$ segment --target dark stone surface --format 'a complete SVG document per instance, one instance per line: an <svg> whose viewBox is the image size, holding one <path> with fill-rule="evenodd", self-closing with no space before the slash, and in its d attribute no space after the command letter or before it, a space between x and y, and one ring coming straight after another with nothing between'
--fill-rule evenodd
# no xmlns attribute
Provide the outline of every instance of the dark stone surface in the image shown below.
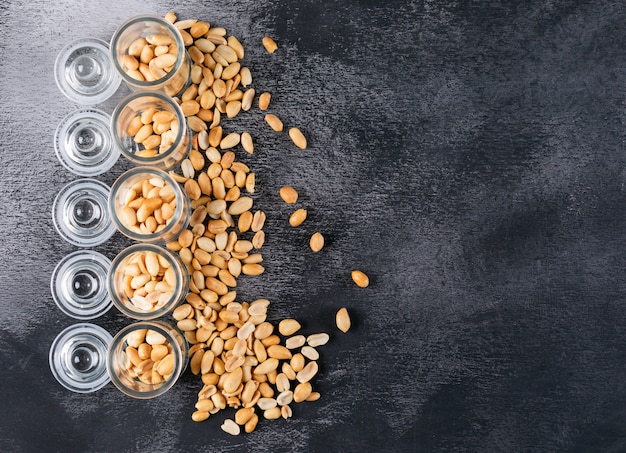
<svg viewBox="0 0 626 453"><path fill-rule="evenodd" d="M325 1L125 2L11 1L0 4L1 181L0 342L0 443L3 451L396 451L626 451L625 398L625 257L624 86L626 63L623 28L626 7L619 1ZM198 17L225 28L243 42L257 93L268 89L273 95L272 109L289 126L298 125L310 140L305 153L265 126L258 108L229 123L231 130L250 130L257 144L254 156L237 153L257 173L256 205L268 213L264 276L240 279L239 300L269 297L271 321L294 315L308 332L328 331L333 340L321 350L320 371L313 384L323 395L318 402L293 406L293 419L260 422L256 433L232 438L218 428L231 411L224 411L199 425L189 420L201 382L188 371L168 394L150 401L130 400L110 385L87 396L68 392L55 381L48 368L48 350L56 334L75 321L59 312L49 292L49 277L56 263L75 248L61 241L52 226L50 208L58 189L75 178L55 160L52 139L57 123L76 106L62 96L53 80L53 59L64 44L83 35L109 40L118 23L138 13L162 14L172 9L182 18ZM297 188L310 219L299 229L287 225L290 209L278 198L278 188L286 183ZM114 309L94 322L113 334L130 321ZM353 314L354 328L344 336L334 326L334 312L343 305ZM371 276L371 287L360 290L349 280L352 268L361 268ZM97 250L112 258L129 242L118 235ZM308 236L319 229L328 243L318 255L308 251ZM267 33L280 44L276 54L267 56L259 41ZM110 184L129 164L122 161L99 179ZM110 113L126 89L99 107Z"/></svg>

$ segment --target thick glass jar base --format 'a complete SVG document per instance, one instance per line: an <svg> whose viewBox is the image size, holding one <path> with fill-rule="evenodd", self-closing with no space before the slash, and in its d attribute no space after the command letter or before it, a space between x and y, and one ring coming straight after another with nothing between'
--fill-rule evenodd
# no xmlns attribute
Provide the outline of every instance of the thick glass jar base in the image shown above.
<svg viewBox="0 0 626 453"><path fill-rule="evenodd" d="M58 263L52 274L51 281L51 293L56 304L62 312L73 318L83 320L93 319L100 316L109 310L112 305L106 286L107 274L111 264L110 260L98 252L87 250L82 250L71 253Z"/></svg>
<svg viewBox="0 0 626 453"><path fill-rule="evenodd" d="M49 363L52 373L59 383L70 391L81 393L88 393L98 390L106 385L110 380L106 365L107 349L112 340L112 336L107 331L100 327L89 323L79 323L68 327L57 336L51 346L49 356Z"/></svg>
<svg viewBox="0 0 626 453"><path fill-rule="evenodd" d="M56 230L63 239L72 244L81 247L89 247L101 244L110 238L115 233L115 227L111 220L108 210L109 187L103 183L94 179L79 179L68 184L59 192L53 203L53 222Z"/></svg>
<svg viewBox="0 0 626 453"><path fill-rule="evenodd" d="M58 55L55 61L55 78L58 86L65 96L78 104L89 105L97 104L111 97L117 90L122 80L114 69L110 57L108 44L100 40L92 38L82 38L68 44Z"/></svg>
<svg viewBox="0 0 626 453"><path fill-rule="evenodd" d="M71 113L62 120L55 131L55 152L60 163L67 169L76 175L88 177L99 175L110 169L117 161L120 155L119 149L113 145L109 127L110 123L110 115L96 109L83 108Z"/></svg>

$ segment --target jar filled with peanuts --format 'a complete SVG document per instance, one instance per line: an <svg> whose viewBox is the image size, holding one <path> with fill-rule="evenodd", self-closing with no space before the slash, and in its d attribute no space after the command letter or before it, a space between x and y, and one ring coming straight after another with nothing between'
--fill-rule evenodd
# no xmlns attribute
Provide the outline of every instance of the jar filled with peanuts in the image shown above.
<svg viewBox="0 0 626 453"><path fill-rule="evenodd" d="M111 187L108 204L113 222L120 232L131 239L141 242L154 243L164 243L174 240L188 226L190 215L190 204L189 199L180 186L169 174L156 168L146 167L136 167L127 171L118 177Z"/></svg>
<svg viewBox="0 0 626 453"><path fill-rule="evenodd" d="M157 397L168 391L176 382L188 364L188 345L186 340L176 328L164 322L158 321L145 321L132 324L119 331L113 338L107 351L107 370L112 383L124 394L134 398L144 399Z"/></svg>
<svg viewBox="0 0 626 453"><path fill-rule="evenodd" d="M136 92L125 97L116 107L111 118L111 133L113 141L124 157L137 165L144 166L151 166L163 169L170 169L183 160L188 154L191 147L191 141L190 134L185 117L181 108L173 98L157 92Z"/></svg>
<svg viewBox="0 0 626 453"><path fill-rule="evenodd" d="M160 91L169 96L175 96L186 88L190 77L191 60L188 54L180 31L164 18L152 15L142 15L130 18L118 27L111 40L110 50L114 68L127 85L134 91Z"/></svg>
<svg viewBox="0 0 626 453"><path fill-rule="evenodd" d="M189 274L180 258L162 247L152 244L135 244L125 249L114 258L109 269L107 277L107 288L114 305L124 314L132 318L142 320L151 320L167 314L183 300L188 292Z"/></svg>

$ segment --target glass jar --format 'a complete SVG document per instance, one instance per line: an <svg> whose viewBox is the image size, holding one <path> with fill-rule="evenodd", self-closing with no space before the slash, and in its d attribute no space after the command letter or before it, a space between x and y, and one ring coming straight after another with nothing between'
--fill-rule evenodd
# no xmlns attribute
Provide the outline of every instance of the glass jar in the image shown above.
<svg viewBox="0 0 626 453"><path fill-rule="evenodd" d="M110 381L106 366L108 349L112 341L112 336L104 329L96 325L88 323L78 323L68 327L58 334L51 346L49 353L49 364L53 375L61 385L71 391L79 393L87 393L95 391L103 387Z"/></svg>
<svg viewBox="0 0 626 453"><path fill-rule="evenodd" d="M110 191L107 185L97 180L86 178L73 181L64 186L57 195L53 203L53 223L56 230L63 239L72 244L81 247L92 247L103 243L115 233L115 226L111 221L107 204Z"/></svg>
<svg viewBox="0 0 626 453"><path fill-rule="evenodd" d="M102 111L90 108L83 108L70 113L61 121L56 130L54 143L56 156L63 166L76 175L87 177L99 175L109 170L118 160L120 153L119 149L113 144L109 128L111 120L110 116Z"/></svg>
<svg viewBox="0 0 626 453"><path fill-rule="evenodd" d="M125 97L116 107L111 117L111 135L116 146L127 159L137 165L144 166L151 166L167 170L179 163L187 156L191 147L190 134L185 117L180 106L170 97L158 92L135 92Z"/></svg>
<svg viewBox="0 0 626 453"><path fill-rule="evenodd" d="M186 50L182 36L179 30L163 18L153 15L143 15L132 17L120 25L113 35L110 48L114 68L119 75L133 91L160 91L169 96L176 96L184 90L189 82L192 63ZM168 52L175 56L173 64L164 70L159 67L151 67L155 59L151 58L152 62L147 64L143 67L139 67L139 57L143 48L146 44L170 46ZM154 57L154 52L149 50L150 57ZM129 63L129 57L133 57L134 62Z"/></svg>
<svg viewBox="0 0 626 453"><path fill-rule="evenodd" d="M151 320L162 316L169 312L183 300L187 294L189 281L189 274L182 260L175 254L162 247L152 244L135 244L125 249L114 258L109 269L107 280L107 288L114 305L124 314L132 318L142 320Z"/></svg>
<svg viewBox="0 0 626 453"><path fill-rule="evenodd" d="M112 302L106 289L107 274L112 263L107 257L93 250L80 250L69 254L58 263L51 276L51 293L56 304L61 311L72 318L84 320L92 319L102 315L110 309Z"/></svg>
<svg viewBox="0 0 626 453"><path fill-rule="evenodd" d="M186 340L180 332L170 324L158 321L145 321L132 324L122 329L112 340L107 355L107 371L112 382L121 392L131 397L143 399L156 397L165 393L175 384L186 367L188 362L188 345Z"/></svg>
<svg viewBox="0 0 626 453"><path fill-rule="evenodd" d="M117 90L122 80L113 67L108 44L95 38L81 38L70 43L59 52L55 61L55 79L59 88L66 97L79 104L88 105L96 104L104 101L113 95Z"/></svg>
<svg viewBox="0 0 626 453"><path fill-rule="evenodd" d="M144 167L137 167L127 171L118 177L111 187L108 205L113 222L121 233L133 240L146 243L169 242L175 239L188 226L190 215L190 204L189 199L180 186L169 174L156 168Z"/></svg>

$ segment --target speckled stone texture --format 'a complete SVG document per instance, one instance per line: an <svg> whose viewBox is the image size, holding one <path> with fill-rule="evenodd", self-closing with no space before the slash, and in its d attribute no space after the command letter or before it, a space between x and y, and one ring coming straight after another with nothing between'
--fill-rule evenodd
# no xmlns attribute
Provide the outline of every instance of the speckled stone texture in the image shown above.
<svg viewBox="0 0 626 453"><path fill-rule="evenodd" d="M624 154L625 4L619 1L394 1L352 0L171 1L58 2L9 0L0 3L0 91L1 95L0 210L0 359L0 443L2 451L179 452L183 451L326 452L472 452L626 451L626 348L624 253L626 223ZM323 394L319 402L294 405L291 420L260 421L256 433L232 438L219 427L234 411L224 411L199 424L190 421L200 381L188 371L168 394L150 401L130 400L110 385L91 395L72 394L59 385L48 369L48 350L55 335L74 322L54 305L48 285L55 264L75 248L61 241L51 222L51 204L60 187L75 178L55 160L52 138L58 122L76 107L58 91L52 72L55 56L68 41L88 35L108 41L116 27L128 17L142 13L164 14L172 9L182 18L199 17L238 36L246 49L245 63L252 69L255 90L273 93L271 109L289 126L300 126L309 140L306 152L293 147L287 135L271 132L257 107L226 124L229 131L249 130L255 139L255 155L236 154L257 173L256 206L267 213L264 276L239 279L238 300L271 299L269 320L297 317L306 333L329 331L332 340L321 349L320 370L313 387ZM293 185L300 192L299 206L309 209L308 221L296 230L286 223L291 210L277 195L281 185ZM114 309L94 321L113 334L131 322ZM334 326L334 312L344 305L353 316L353 329L345 335ZM118 234L96 249L111 258L130 242ZM359 289L349 279L354 267L370 274L370 288ZM317 230L324 234L327 246L315 255L308 248L308 238ZM130 163L121 160L100 179L110 185ZM260 45L265 33L274 37L280 49L269 56ZM97 107L110 113L127 88Z"/></svg>

